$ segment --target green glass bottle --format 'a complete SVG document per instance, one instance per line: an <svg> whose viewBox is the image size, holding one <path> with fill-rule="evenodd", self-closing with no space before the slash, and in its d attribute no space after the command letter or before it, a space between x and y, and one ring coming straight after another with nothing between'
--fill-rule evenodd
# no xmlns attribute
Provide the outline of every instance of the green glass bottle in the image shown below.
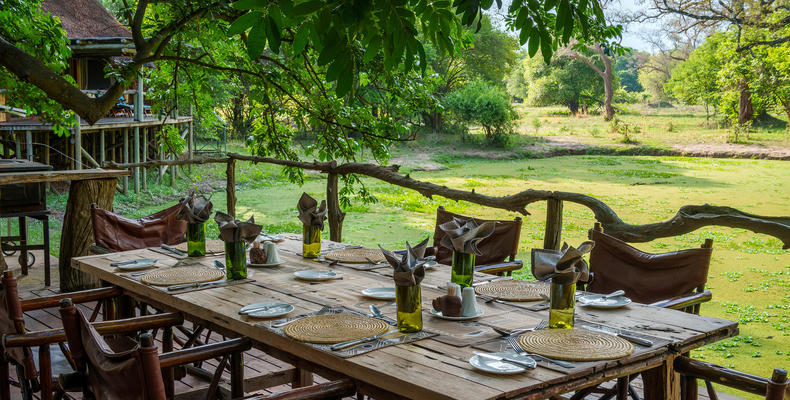
<svg viewBox="0 0 790 400"><path fill-rule="evenodd" d="M319 226L315 226L303 225L303 257L306 258L316 259L320 255L321 247L321 231Z"/></svg>
<svg viewBox="0 0 790 400"><path fill-rule="evenodd" d="M550 299L549 322L549 328L564 329L572 329L574 326L575 294L576 290L576 283L565 284L552 282L550 286Z"/></svg>
<svg viewBox="0 0 790 400"><path fill-rule="evenodd" d="M472 286L475 268L475 254L471 254L453 251L452 255L452 259L451 282L459 285L463 288Z"/></svg>
<svg viewBox="0 0 790 400"><path fill-rule="evenodd" d="M410 286L396 286L397 324L398 330L403 333L420 332L423 328L421 298L421 289L420 285Z"/></svg>
<svg viewBox="0 0 790 400"><path fill-rule="evenodd" d="M206 255L205 223L187 223L186 237L187 241L187 252L189 257L201 257Z"/></svg>
<svg viewBox="0 0 790 400"><path fill-rule="evenodd" d="M226 274L227 281L243 279L247 278L246 258L246 243L242 241L237 242L225 242Z"/></svg>

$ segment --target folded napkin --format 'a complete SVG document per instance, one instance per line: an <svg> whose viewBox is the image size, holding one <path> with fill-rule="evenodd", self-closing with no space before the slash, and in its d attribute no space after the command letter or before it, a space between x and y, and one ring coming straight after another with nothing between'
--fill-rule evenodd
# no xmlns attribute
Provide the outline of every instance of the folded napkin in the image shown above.
<svg viewBox="0 0 790 400"><path fill-rule="evenodd" d="M213 209L213 204L209 199L202 195L198 195L193 191L190 195L186 196L181 202L181 206L176 215L176 220L184 220L189 223L196 223L201 224L208 220Z"/></svg>
<svg viewBox="0 0 790 400"><path fill-rule="evenodd" d="M262 226L254 223L254 217L251 217L247 222L240 221L227 214L217 211L214 218L217 223L220 231L219 238L225 242L238 242L243 241L250 243L254 241L261 231Z"/></svg>
<svg viewBox="0 0 790 400"><path fill-rule="evenodd" d="M322 200L319 206L317 201L304 192L298 202L297 207L299 214L299 218L305 225L312 226L319 226L321 230L323 230L327 212L326 201Z"/></svg>
<svg viewBox="0 0 790 400"><path fill-rule="evenodd" d="M591 251L594 246L594 241L585 241L577 249L564 242L561 250L539 249L532 249L531 256L532 272L536 279L541 280L545 280L552 279L552 282L563 284L568 284L575 283L579 281L586 282L589 277L589 268L587 262L583 259L582 255Z"/></svg>
<svg viewBox="0 0 790 400"><path fill-rule="evenodd" d="M463 253L482 255L476 245L482 240L494 233L495 221L488 221L479 226L473 219L464 220L453 216L453 219L438 226L445 234L441 239L440 244L445 247L455 251Z"/></svg>
<svg viewBox="0 0 790 400"><path fill-rule="evenodd" d="M384 249L378 245L386 259L394 269L393 277L397 286L414 286L419 285L425 276L425 270L424 265L427 261L424 257L429 238L428 237L414 247L411 247L408 242L406 243L407 249L406 253L400 258L395 254Z"/></svg>

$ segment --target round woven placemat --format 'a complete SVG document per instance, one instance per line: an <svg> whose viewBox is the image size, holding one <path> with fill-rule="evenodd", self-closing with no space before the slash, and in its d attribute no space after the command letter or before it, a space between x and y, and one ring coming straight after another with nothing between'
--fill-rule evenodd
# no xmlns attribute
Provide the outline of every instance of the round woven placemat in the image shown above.
<svg viewBox="0 0 790 400"><path fill-rule="evenodd" d="M518 338L518 342L525 351L560 360L573 361L592 361L622 358L633 353L634 349L633 345L624 339L611 335L579 329L546 329L526 333Z"/></svg>
<svg viewBox="0 0 790 400"><path fill-rule="evenodd" d="M327 253L324 258L331 261L350 263L367 264L372 262L375 263L386 261L380 249L356 248L352 249L345 249L337 250Z"/></svg>
<svg viewBox="0 0 790 400"><path fill-rule="evenodd" d="M180 267L156 270L141 276L141 282L149 285L166 286L193 283L199 283L213 281L223 278L225 276L224 272L216 268L209 268L202 266L197 266L193 267Z"/></svg>
<svg viewBox="0 0 790 400"><path fill-rule="evenodd" d="M507 301L533 301L542 300L541 294L549 296L549 286L538 282L527 282L513 279L515 280L502 280L476 286L475 289L476 293L480 295L488 296Z"/></svg>
<svg viewBox="0 0 790 400"><path fill-rule="evenodd" d="M334 344L376 335L387 331L391 326L379 319L347 313L331 314L311 316L292 322L283 328L285 334L294 339L306 342L324 344Z"/></svg>

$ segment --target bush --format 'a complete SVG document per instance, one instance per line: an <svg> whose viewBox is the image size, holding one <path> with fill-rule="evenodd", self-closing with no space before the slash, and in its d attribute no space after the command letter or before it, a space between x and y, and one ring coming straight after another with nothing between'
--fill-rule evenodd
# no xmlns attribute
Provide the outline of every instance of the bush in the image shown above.
<svg viewBox="0 0 790 400"><path fill-rule="evenodd" d="M509 134L513 133L513 124L517 118L517 114L509 101L509 97L504 90L479 80L476 80L447 96L446 101L447 108L461 120L467 123L479 124L484 130L487 143L502 145L507 144Z"/></svg>

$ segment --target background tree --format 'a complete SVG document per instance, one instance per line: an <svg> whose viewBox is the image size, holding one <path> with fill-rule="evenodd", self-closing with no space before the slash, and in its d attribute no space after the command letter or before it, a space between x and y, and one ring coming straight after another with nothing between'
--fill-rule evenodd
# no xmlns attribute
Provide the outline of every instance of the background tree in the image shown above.
<svg viewBox="0 0 790 400"><path fill-rule="evenodd" d="M526 103L532 106L540 106L560 104L568 107L571 113L587 112L589 106L602 103L604 92L603 82L595 71L582 61L566 55L554 58L550 64L545 64L540 58L525 58L518 67L529 84L527 91L520 96L526 99Z"/></svg>
<svg viewBox="0 0 790 400"><path fill-rule="evenodd" d="M481 125L485 134L486 142L496 144L506 144L508 135L512 132L512 123L516 118L516 114L504 89L497 85L479 80L475 80L448 96L446 103L450 111L457 114L463 121Z"/></svg>
<svg viewBox="0 0 790 400"><path fill-rule="evenodd" d="M671 71L671 77L665 85L666 91L675 98L686 104L703 104L706 112L706 121L709 121L709 110L711 106L716 107L720 101L719 74L722 68L722 61L720 55L720 48L722 41L726 40L721 32L711 36L699 47L693 51L687 59L674 67Z"/></svg>
<svg viewBox="0 0 790 400"><path fill-rule="evenodd" d="M639 82L638 77L639 71L648 60L650 56L648 52L637 51L633 49L629 49L625 54L615 57L614 62L614 70L617 75L622 86L627 92L641 92L645 90Z"/></svg>

